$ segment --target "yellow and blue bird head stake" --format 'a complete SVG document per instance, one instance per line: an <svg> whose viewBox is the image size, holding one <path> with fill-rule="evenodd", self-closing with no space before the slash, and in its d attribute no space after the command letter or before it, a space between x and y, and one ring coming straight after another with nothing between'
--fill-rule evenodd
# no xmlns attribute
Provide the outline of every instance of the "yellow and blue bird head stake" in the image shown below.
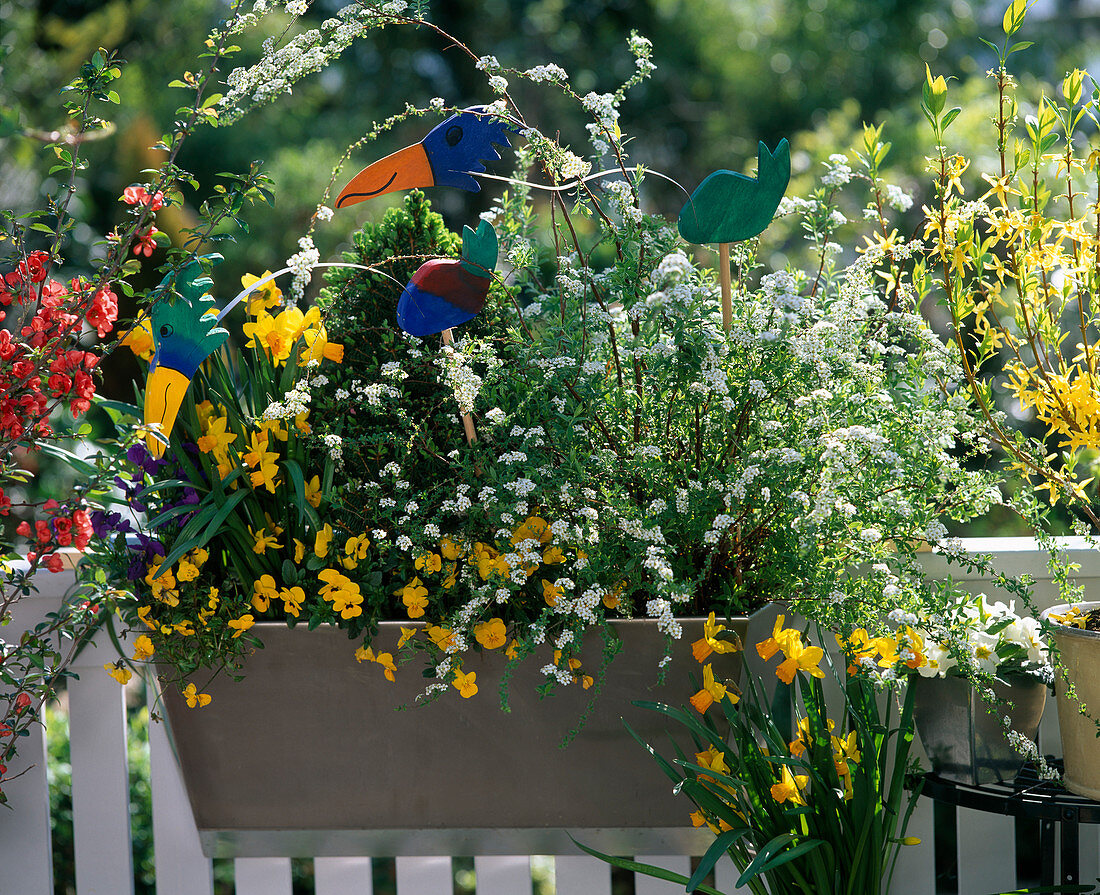
<svg viewBox="0 0 1100 895"><path fill-rule="evenodd" d="M511 147L509 135L515 128L490 116L482 106L466 109L449 117L434 128L418 143L400 150L366 167L350 181L337 198L335 207L339 209L394 191L435 186L449 186L473 192L480 192L480 185L472 175L485 172L485 161L498 160L502 157L495 146Z"/></svg>
<svg viewBox="0 0 1100 895"><path fill-rule="evenodd" d="M149 370L145 391L144 416L146 425L157 424L160 436L149 434L146 438L147 446L154 457L161 457L187 390L200 364L225 343L229 335L228 331L218 325L219 316L209 291L214 285L199 259L195 259L176 272L165 277L156 291L165 294L151 306L150 317L155 352ZM201 259L216 264L223 259L220 255L206 255Z"/></svg>

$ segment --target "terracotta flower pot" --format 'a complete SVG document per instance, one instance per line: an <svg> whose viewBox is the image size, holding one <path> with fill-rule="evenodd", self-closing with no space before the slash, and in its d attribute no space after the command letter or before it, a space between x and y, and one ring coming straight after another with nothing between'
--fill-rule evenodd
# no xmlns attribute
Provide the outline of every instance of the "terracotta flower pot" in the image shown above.
<svg viewBox="0 0 1100 895"><path fill-rule="evenodd" d="M574 741L566 749L559 746L587 712L593 693L573 684L540 701L536 692L544 657L534 655L518 667L509 685L510 713L501 712L498 694L505 663L501 650L468 656L463 670L477 672L478 695L466 700L452 689L424 707L412 704L428 683L414 662L398 670L396 684L385 680L380 665L353 661L354 644L339 629L288 629L274 622L257 627L266 648L249 657L242 682L219 678L203 689L214 697L207 707L191 709L173 689L164 696L170 728L204 849L211 856L260 856L560 853L574 848L566 833L609 853L691 853L708 845L713 836L690 827L690 802L677 795L650 755L626 732L624 718L646 741L662 742L666 725L661 715L631 706L638 698L686 705L692 690L688 673L702 677L690 644L701 636L703 619L688 619L662 686L655 686L666 639L647 619L614 622L624 647L607 668L603 690ZM742 619L733 627L747 644L770 632L775 610L762 610L752 620ZM595 634L585 640L584 667L591 675L600 667L602 642ZM741 654L711 657L719 677L738 679ZM391 650L399 637L398 622L382 624L375 649Z"/></svg>
<svg viewBox="0 0 1100 895"><path fill-rule="evenodd" d="M936 678L912 677L909 685L915 688L914 721L934 772L945 778L974 785L986 783L1012 781L1026 760L1010 743L1000 720L1007 715L1010 719L1010 728L1034 741L1046 703L1047 685L1033 676L1014 675L992 685L999 704L988 705L966 679L955 677Z"/></svg>
<svg viewBox="0 0 1100 895"><path fill-rule="evenodd" d="M1100 717L1100 632L1088 631L1055 623L1054 640L1059 653L1059 666L1055 672L1055 677L1059 722L1065 765L1064 784L1070 791L1100 801L1100 743L1094 718L1081 714L1081 705L1085 706L1093 717ZM1063 604L1051 607L1042 613L1043 618L1052 621L1051 615L1063 615L1070 606ZM1083 614L1100 607L1100 601L1076 604ZM1072 683L1077 695L1075 699L1067 693L1066 677Z"/></svg>

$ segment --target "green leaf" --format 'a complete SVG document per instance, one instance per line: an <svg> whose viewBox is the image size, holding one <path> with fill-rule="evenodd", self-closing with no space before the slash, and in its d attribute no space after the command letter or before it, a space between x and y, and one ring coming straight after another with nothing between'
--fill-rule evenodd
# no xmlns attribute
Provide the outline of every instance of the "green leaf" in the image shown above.
<svg viewBox="0 0 1100 895"><path fill-rule="evenodd" d="M688 877L669 870L642 863L624 858L606 855L586 846L570 836L576 846L587 853L615 867L642 874L655 878L686 885L689 881ZM723 894L708 886L700 885L694 890L710 895L721 895Z"/></svg>
<svg viewBox="0 0 1100 895"><path fill-rule="evenodd" d="M688 883L686 889L688 893L694 892L700 885L704 877L708 875L717 862L727 851L734 844L750 832L748 826L737 830L729 830L717 836L704 855Z"/></svg>

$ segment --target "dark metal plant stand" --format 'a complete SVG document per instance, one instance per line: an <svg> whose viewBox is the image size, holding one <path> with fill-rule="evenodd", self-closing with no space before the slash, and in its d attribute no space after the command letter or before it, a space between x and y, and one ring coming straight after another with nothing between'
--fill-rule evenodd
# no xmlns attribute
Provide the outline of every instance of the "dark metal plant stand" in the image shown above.
<svg viewBox="0 0 1100 895"><path fill-rule="evenodd" d="M1042 864L1042 886L1054 885L1055 824L1061 824L1061 873L1059 883L1064 885L1079 884L1079 824L1100 824L1100 803L1069 792L1056 783L1040 779L1033 764L1028 762L1013 781L975 785L947 779L930 772L915 779L922 784L921 794L944 803L996 814L1039 820ZM1047 758L1050 765L1061 771L1061 759Z"/></svg>

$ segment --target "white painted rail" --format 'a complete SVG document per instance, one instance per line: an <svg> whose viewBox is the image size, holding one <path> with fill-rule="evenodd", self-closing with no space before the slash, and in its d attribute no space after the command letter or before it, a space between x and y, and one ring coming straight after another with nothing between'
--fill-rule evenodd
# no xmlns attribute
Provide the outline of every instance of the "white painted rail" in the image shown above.
<svg viewBox="0 0 1100 895"><path fill-rule="evenodd" d="M68 688L77 892L81 895L128 895L134 891L126 752L125 708L119 686L101 670L114 656L108 638L101 636L98 645L83 652L76 669L81 677ZM0 895L51 895L53 891L49 807L44 736L40 727L22 741L19 761L11 770L28 772L7 786L14 811L0 810ZM149 725L157 895L214 895L212 862L203 856L176 762L161 724ZM956 814L957 843L939 863L955 864L960 895L981 895L1016 887L1016 838L1013 820L960 809ZM908 832L922 839L922 845L904 849L891 891L896 895L934 895L937 891L933 802L922 798ZM1029 539L982 539L966 542L970 551L994 554L998 567L1010 572L1028 572L1036 579L1035 598L1041 608L1058 600L1044 556ZM373 895L373 860L364 856L315 858L315 895ZM475 861L476 895L534 895L531 858L476 856ZM451 895L454 891L452 856L396 859L397 895ZM611 895L611 871L606 865L579 853L555 858L553 879L557 895ZM236 895L291 895L291 866L288 858L237 859L234 864ZM40 577L41 594L22 600L5 638L32 626L62 601L72 573ZM1100 553L1072 540L1072 559L1082 567L1077 579L1089 589L1100 590ZM1081 826L1081 880L1095 880L1100 862L1100 836L1096 827ZM715 867L716 888L734 895L739 872L727 858ZM677 886L640 876L634 881L637 895L672 895ZM1042 729L1045 751L1057 753L1057 714L1051 701ZM639 856L642 861L690 873L690 856ZM929 556L925 566L936 575L945 569L941 557Z"/></svg>

